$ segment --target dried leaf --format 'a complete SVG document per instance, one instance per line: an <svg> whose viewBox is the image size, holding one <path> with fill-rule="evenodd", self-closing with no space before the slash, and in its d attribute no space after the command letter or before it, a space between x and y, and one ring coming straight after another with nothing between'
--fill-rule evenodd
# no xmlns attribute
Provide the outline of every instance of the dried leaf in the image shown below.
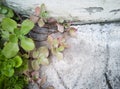
<svg viewBox="0 0 120 89"><path fill-rule="evenodd" d="M39 27L43 27L45 24L46 23L42 20L44 19L39 19L38 23Z"/></svg>
<svg viewBox="0 0 120 89"><path fill-rule="evenodd" d="M45 76L44 75L41 79L41 81L40 86L44 85L47 80L47 77Z"/></svg>
<svg viewBox="0 0 120 89"><path fill-rule="evenodd" d="M31 65L34 71L35 70L39 70L40 67L38 61L37 60L33 60L31 63Z"/></svg>
<svg viewBox="0 0 120 89"><path fill-rule="evenodd" d="M64 32L64 26L63 26L59 24L57 24L57 30L62 33Z"/></svg>

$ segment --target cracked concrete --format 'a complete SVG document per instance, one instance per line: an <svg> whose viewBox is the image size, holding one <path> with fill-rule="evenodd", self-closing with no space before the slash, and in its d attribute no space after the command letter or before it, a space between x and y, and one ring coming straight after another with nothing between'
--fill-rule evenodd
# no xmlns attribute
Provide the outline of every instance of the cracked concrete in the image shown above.
<svg viewBox="0 0 120 89"><path fill-rule="evenodd" d="M52 61L50 65L48 66L43 66L41 69L41 76L44 75L48 76L47 77L47 81L43 87L45 88L46 87L50 85L54 86L55 88L56 89L120 89L120 23L114 23L110 24L106 24L102 25L98 24L84 25L79 25L74 27L78 28L77 34L77 38L70 38L66 41L69 43L70 47L70 48L65 50L64 55L64 59L60 61L58 61L56 57L52 57Z"/></svg>

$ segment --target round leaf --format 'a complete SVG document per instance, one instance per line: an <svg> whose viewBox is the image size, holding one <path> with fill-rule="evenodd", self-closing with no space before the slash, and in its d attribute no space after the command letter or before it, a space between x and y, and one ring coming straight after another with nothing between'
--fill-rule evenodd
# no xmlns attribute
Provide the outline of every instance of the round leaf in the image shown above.
<svg viewBox="0 0 120 89"><path fill-rule="evenodd" d="M19 44L10 42L6 44L2 51L3 55L7 58L9 58L13 57L18 53L19 49L18 45Z"/></svg>
<svg viewBox="0 0 120 89"><path fill-rule="evenodd" d="M4 70L3 74L8 77L12 77L14 73L14 69L13 68L9 68L6 70Z"/></svg>
<svg viewBox="0 0 120 89"><path fill-rule="evenodd" d="M29 51L34 49L35 47L33 40L29 38L24 38L22 39L21 40L21 46L25 51Z"/></svg>
<svg viewBox="0 0 120 89"><path fill-rule="evenodd" d="M17 56L13 58L13 59L15 63L15 67L17 68L21 66L22 64L22 60L20 56Z"/></svg>
<svg viewBox="0 0 120 89"><path fill-rule="evenodd" d="M56 39L54 39L53 42L53 47L57 48L59 45L59 41Z"/></svg>
<svg viewBox="0 0 120 89"><path fill-rule="evenodd" d="M42 20L44 19L40 19L38 22L39 27L43 27L45 24L46 23Z"/></svg>
<svg viewBox="0 0 120 89"><path fill-rule="evenodd" d="M40 67L38 61L37 60L33 60L31 63L31 65L34 71L35 70L39 70Z"/></svg>
<svg viewBox="0 0 120 89"><path fill-rule="evenodd" d="M13 33L15 28L17 28L17 23L13 20L9 18L4 18L1 24L4 31L5 30L9 32L12 32Z"/></svg>
<svg viewBox="0 0 120 89"><path fill-rule="evenodd" d="M30 30L34 27L34 23L30 20L26 19L28 20L24 20L22 24L20 25L22 25L21 28L21 34L25 35L29 33Z"/></svg>
<svg viewBox="0 0 120 89"><path fill-rule="evenodd" d="M43 46L38 49L39 53L39 57L44 56L44 57L48 57L49 53L48 48L44 46Z"/></svg>
<svg viewBox="0 0 120 89"><path fill-rule="evenodd" d="M43 65L48 65L49 64L49 60L45 57L42 57L38 59L38 62Z"/></svg>

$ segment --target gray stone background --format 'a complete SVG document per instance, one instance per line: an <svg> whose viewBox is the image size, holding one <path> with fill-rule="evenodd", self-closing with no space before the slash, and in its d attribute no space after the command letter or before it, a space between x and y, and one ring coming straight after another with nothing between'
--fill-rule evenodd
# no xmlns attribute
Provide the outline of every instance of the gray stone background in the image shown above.
<svg viewBox="0 0 120 89"><path fill-rule="evenodd" d="M78 20L77 24L81 23L85 25L73 25L74 27L78 29L76 38L71 38L67 39L67 41L70 46L70 48L65 50L64 53L64 59L60 61L58 61L56 57L51 57L52 60L50 65L46 66L42 66L40 73L41 76L47 76L47 82L42 86L45 88L50 85L54 86L55 88L56 89L120 89L120 22L116 22L120 20L120 1L118 0L70 0L50 0L19 0L6 0L7 5L10 7L23 14L30 14L38 4L45 3L52 16L56 18L60 16L72 18L72 19L77 16ZM102 23L94 24L92 23L96 23L97 22L105 22L104 24ZM86 7L87 12L82 9ZM33 87L30 89L37 89L37 87ZM68 17L71 12L72 17ZM115 22L108 23L106 23L110 21L114 21ZM64 5L61 3L65 3L65 5ZM59 6L63 5L63 7ZM96 11L97 8L97 13ZM89 23L91 24L86 24Z"/></svg>

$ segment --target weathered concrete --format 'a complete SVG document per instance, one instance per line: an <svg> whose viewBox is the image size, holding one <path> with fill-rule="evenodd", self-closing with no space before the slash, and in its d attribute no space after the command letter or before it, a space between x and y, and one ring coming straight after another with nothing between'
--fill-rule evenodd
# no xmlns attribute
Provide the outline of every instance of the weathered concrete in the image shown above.
<svg viewBox="0 0 120 89"><path fill-rule="evenodd" d="M29 14L33 13L35 7L41 5L43 3L45 3L46 6L48 11L49 11L51 16L56 17L62 17L66 19L73 20L79 20L79 22L85 23L92 22L96 22L113 21L120 20L120 0L115 0L117 1L113 0L5 0L8 6L13 8L14 9L18 12L22 13L23 14Z"/></svg>
<svg viewBox="0 0 120 89"><path fill-rule="evenodd" d="M60 61L58 61L56 57L52 57L52 61L50 65L48 66L43 66L40 71L41 75L46 75L47 77L47 81L43 87L45 88L46 87L50 85L52 85L56 88L54 89L120 89L120 23L116 23L118 24L107 24L101 25L99 24L75 26L77 28L78 28L77 34L77 38L71 38L67 40L70 46L70 48L64 51L64 59Z"/></svg>

